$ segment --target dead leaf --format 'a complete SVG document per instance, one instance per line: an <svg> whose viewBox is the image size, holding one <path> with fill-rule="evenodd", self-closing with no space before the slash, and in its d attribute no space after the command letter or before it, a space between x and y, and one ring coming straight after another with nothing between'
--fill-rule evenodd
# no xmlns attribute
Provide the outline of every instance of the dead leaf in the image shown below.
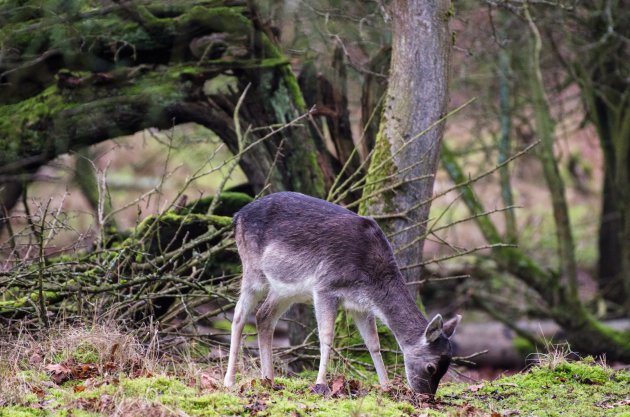
<svg viewBox="0 0 630 417"><path fill-rule="evenodd" d="M50 374L51 378L56 384L61 385L62 383L72 379L74 375L72 370L66 366L61 364L49 364L44 367Z"/></svg>
<svg viewBox="0 0 630 417"><path fill-rule="evenodd" d="M203 371L200 375L200 385L205 388L209 388L214 390L218 388L219 381L213 376Z"/></svg>
<svg viewBox="0 0 630 417"><path fill-rule="evenodd" d="M344 395L344 392L342 392L343 387L344 389L345 382L345 378L342 376L337 376L332 382L330 388L330 394L331 396L335 396Z"/></svg>
<svg viewBox="0 0 630 417"><path fill-rule="evenodd" d="M40 399L43 399L45 396L45 391L40 387L35 386L33 387L32 388L32 392L36 394Z"/></svg>
<svg viewBox="0 0 630 417"><path fill-rule="evenodd" d="M249 415L255 415L259 412L264 411L266 411L267 405L266 407L266 402L261 400L257 400L252 403L245 406L244 405L244 410L249 412Z"/></svg>
<svg viewBox="0 0 630 417"><path fill-rule="evenodd" d="M484 383L483 381L478 384L469 386L467 389L467 391L472 392L476 392L480 390L485 387L485 381Z"/></svg>
<svg viewBox="0 0 630 417"><path fill-rule="evenodd" d="M74 392L77 393L85 391L86 387L83 385L77 385L75 386L74 387Z"/></svg>
<svg viewBox="0 0 630 417"><path fill-rule="evenodd" d="M110 362L114 362L114 357L117 350L120 344L116 343L112 346L110 353Z"/></svg>
<svg viewBox="0 0 630 417"><path fill-rule="evenodd" d="M274 381L267 377L263 379L261 379L261 386L268 388L270 388L275 391L279 391L284 389L286 388L284 385L275 383Z"/></svg>
<svg viewBox="0 0 630 417"><path fill-rule="evenodd" d="M98 369L95 365L89 364L80 364L73 369L74 374L77 379L87 379L94 376L98 375Z"/></svg>

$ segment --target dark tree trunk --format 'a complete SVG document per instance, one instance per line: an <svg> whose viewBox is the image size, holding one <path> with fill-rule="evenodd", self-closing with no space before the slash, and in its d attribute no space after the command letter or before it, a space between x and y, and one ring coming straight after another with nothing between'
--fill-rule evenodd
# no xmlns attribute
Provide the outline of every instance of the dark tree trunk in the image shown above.
<svg viewBox="0 0 630 417"><path fill-rule="evenodd" d="M600 288L605 298L619 304L623 304L625 297L625 292L619 290L623 287L621 261L621 249L619 232L621 228L620 214L617 205L616 197L613 192L613 188L611 176L605 169L602 191L602 209L598 241L599 258L598 263L598 277Z"/></svg>

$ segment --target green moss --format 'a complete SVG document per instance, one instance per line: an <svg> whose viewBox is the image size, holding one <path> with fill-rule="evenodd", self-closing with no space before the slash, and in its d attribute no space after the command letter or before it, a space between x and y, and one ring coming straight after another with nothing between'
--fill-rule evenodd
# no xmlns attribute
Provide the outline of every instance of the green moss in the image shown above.
<svg viewBox="0 0 630 417"><path fill-rule="evenodd" d="M38 95L15 104L0 106L0 130L4 139L0 143L1 148L0 157L0 164L11 162L25 156L30 156L44 151L48 136L37 132L38 123L64 110L76 107L77 103L67 102L59 91L56 85L48 88Z"/></svg>
<svg viewBox="0 0 630 417"><path fill-rule="evenodd" d="M292 71L291 67L288 65L283 67L281 71L284 79L287 84L287 87L290 94L299 111L304 113L306 110L306 105L297 79Z"/></svg>
<svg viewBox="0 0 630 417"><path fill-rule="evenodd" d="M224 192L219 195L219 201L216 206L213 214L220 216L231 216L247 204L253 201L253 198L246 194L238 192ZM211 205L215 196L210 196L188 203L186 206L186 210L182 210L181 214L184 215L192 209L192 213L206 214Z"/></svg>
<svg viewBox="0 0 630 417"><path fill-rule="evenodd" d="M187 225L185 224L199 223L206 224L209 226L224 227L228 226L232 223L232 219L226 216L199 214L194 213L184 214L178 214L172 211L169 211L159 216L159 226L160 228L171 227L177 227L182 224ZM150 215L145 218L136 228L136 235L141 235L147 231L147 227L150 227L158 218L158 216Z"/></svg>
<svg viewBox="0 0 630 417"><path fill-rule="evenodd" d="M527 372L485 383L479 391L471 392L466 385L447 385L437 392L446 399L453 399L453 403L467 403L486 410L493 410L500 413L510 410L520 410L522 415L571 416L593 415L602 416L615 416L622 412L630 412L630 406L619 404L628 394L627 372L621 372L625 376L619 377L610 369L602 367L590 361L570 362L560 359L556 365L536 367ZM605 405L611 405L610 409Z"/></svg>
<svg viewBox="0 0 630 417"><path fill-rule="evenodd" d="M195 415L240 415L243 411L243 406L247 404L247 401L229 393L217 392L212 393L188 399L182 403L182 409L187 413Z"/></svg>
<svg viewBox="0 0 630 417"><path fill-rule="evenodd" d="M392 153L390 143L384 135L384 122L381 122L375 143L375 146L366 181L366 186L362 194L366 196L385 186L380 180L393 174L396 172L396 167L391 158ZM363 201L360 205L358 213L364 215L371 212L370 207L374 205L381 206L379 211L383 213L389 213L396 212L396 207L392 200L394 196L394 192L390 191L381 193L377 196ZM385 226L381 223L381 227ZM383 230L387 233L389 231Z"/></svg>
<svg viewBox="0 0 630 417"><path fill-rule="evenodd" d="M183 382L175 378L164 376L156 376L158 377L129 379L125 378L120 381L120 385L124 391L125 395L132 397L141 397L151 399L155 399L161 396L190 396L196 393L194 389L186 386Z"/></svg>
<svg viewBox="0 0 630 417"><path fill-rule="evenodd" d="M130 379L122 376L119 381L103 385L96 384L82 392L75 392L70 385L51 389L45 395L46 400L57 399L44 410L39 409L41 400L34 394L29 394L22 399L34 403L32 408L15 406L0 408L0 416L31 416L48 415L52 409L59 415L91 415L71 407L82 399L101 399L106 395L121 403L164 407L176 413L198 416L251 415L251 408L261 403L266 416L304 415L328 417L355 415L378 416L392 416L426 414L431 415L489 415L495 412L501 414L518 410L518 416L617 416L630 415L630 405L625 404L628 394L630 376L627 371L616 371L600 366L589 358L580 362L569 362L557 357L547 365L532 368L527 372L475 385L443 383L438 390L438 405L427 408L416 408L407 402L394 400L390 395L362 383L364 393L355 398L333 398L310 393L309 387L313 384L314 372L306 377L276 378L276 383L282 385L276 390L245 377L234 390L210 390L194 383L194 378L186 383L176 377L163 375L147 378Z"/></svg>
<svg viewBox="0 0 630 417"><path fill-rule="evenodd" d="M21 406L9 406L5 407L0 407L0 417L31 417L48 416L50 413L50 411Z"/></svg>
<svg viewBox="0 0 630 417"><path fill-rule="evenodd" d="M219 74L219 75L210 79L205 82L203 87L203 91L206 96L212 95L223 94L229 94L230 90L237 91L238 85L238 81L237 77L229 75Z"/></svg>

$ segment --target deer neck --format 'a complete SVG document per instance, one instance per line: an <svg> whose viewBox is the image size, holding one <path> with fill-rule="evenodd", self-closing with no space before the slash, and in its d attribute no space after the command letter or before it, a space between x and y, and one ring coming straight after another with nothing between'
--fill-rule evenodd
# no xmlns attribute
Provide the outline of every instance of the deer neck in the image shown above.
<svg viewBox="0 0 630 417"><path fill-rule="evenodd" d="M409 292L401 276L395 287L390 289L382 299L379 306L379 317L393 333L404 352L410 347L417 345L421 340L428 323L425 317L423 316Z"/></svg>

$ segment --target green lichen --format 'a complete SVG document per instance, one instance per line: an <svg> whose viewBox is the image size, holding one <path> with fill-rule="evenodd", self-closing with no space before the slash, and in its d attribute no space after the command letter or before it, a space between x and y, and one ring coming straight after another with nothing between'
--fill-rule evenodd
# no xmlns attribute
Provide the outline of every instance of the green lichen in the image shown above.
<svg viewBox="0 0 630 417"><path fill-rule="evenodd" d="M397 170L392 158L391 146L384 132L386 123L382 121L376 138L374 151L368 172L366 183L367 184L363 192L364 196L368 196L384 186L382 179L393 175ZM360 204L359 210L359 214L366 215L375 211L373 208L378 206L378 212L383 213L388 213L395 212L395 205L393 201L394 193L392 190L367 199Z"/></svg>

